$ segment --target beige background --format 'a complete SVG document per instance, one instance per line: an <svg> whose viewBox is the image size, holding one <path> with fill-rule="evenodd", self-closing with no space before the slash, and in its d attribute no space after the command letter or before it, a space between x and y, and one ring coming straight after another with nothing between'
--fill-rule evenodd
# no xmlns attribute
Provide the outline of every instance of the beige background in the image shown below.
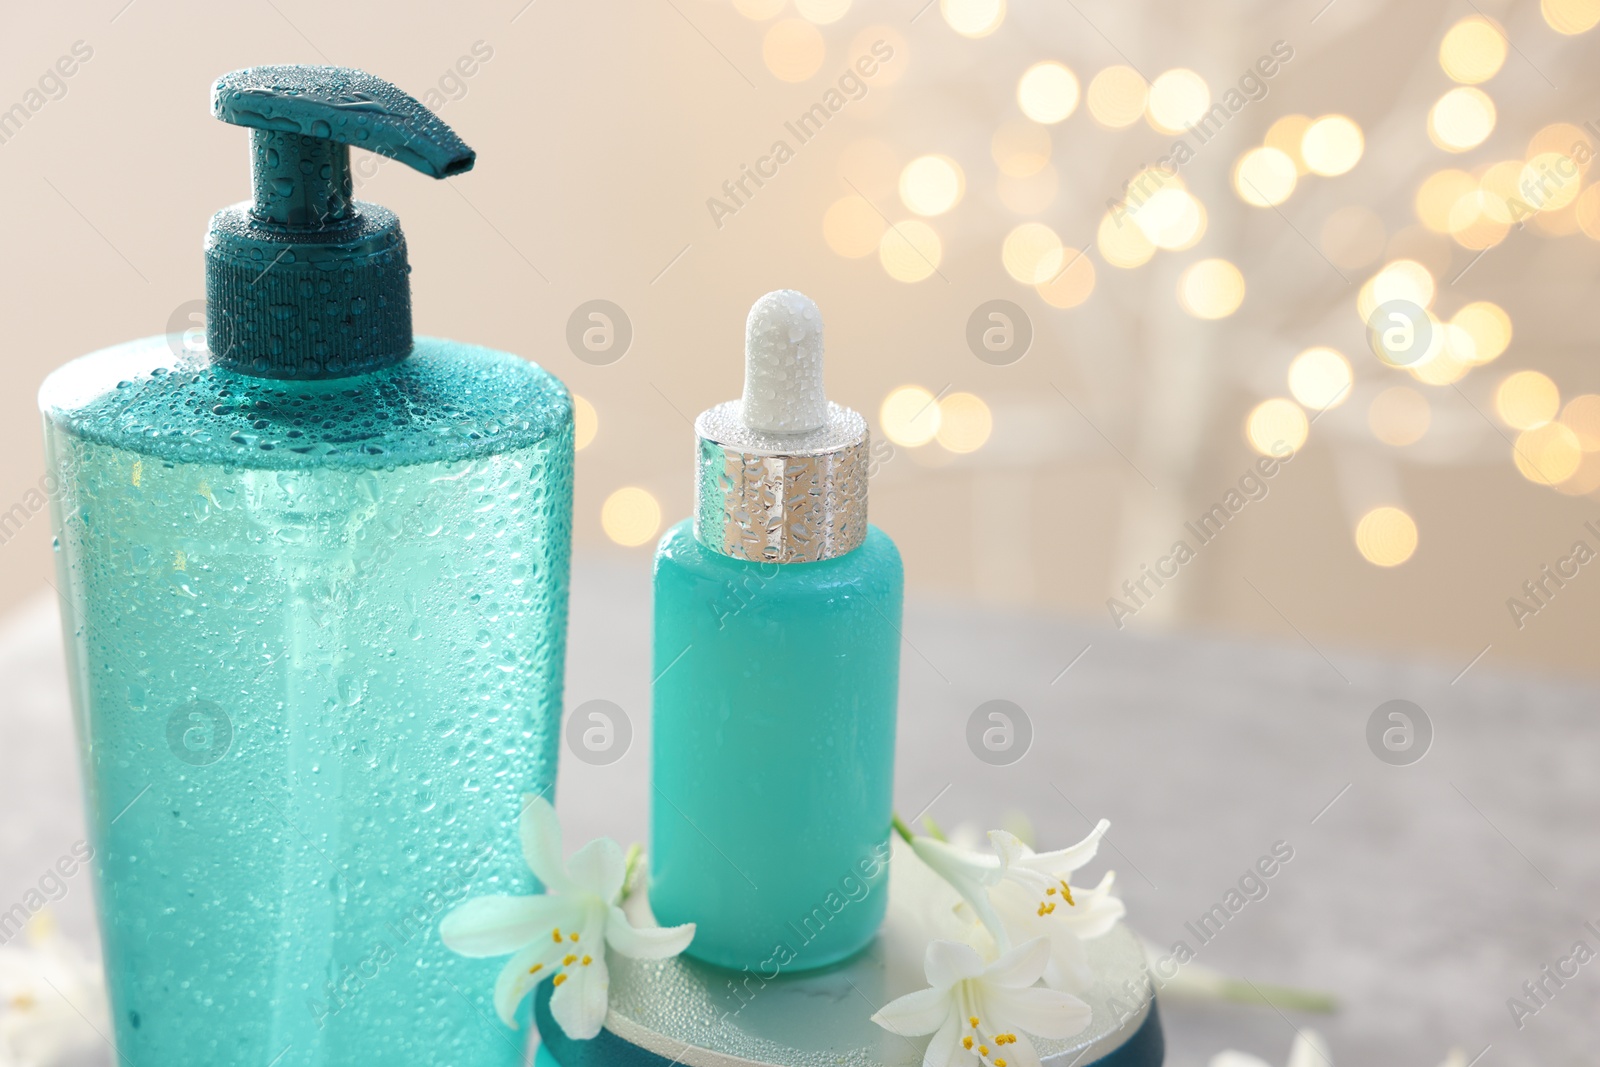
<svg viewBox="0 0 1600 1067"><path fill-rule="evenodd" d="M1014 4L1003 27L980 41L960 37L920 0L857 3L821 31L828 51L817 76L795 85L776 80L762 58L766 26L718 0L401 3L378 6L258 0L235 4L113 0L109 3L12 6L0 38L0 108L10 107L79 40L94 54L0 151L0 302L9 338L0 408L0 512L22 498L42 473L34 390L51 367L96 348L165 330L174 310L202 293L200 244L210 212L247 195L246 134L209 118L208 87L220 72L264 62L326 62L363 67L422 96L480 41L494 52L440 110L480 154L478 170L444 186L387 163L358 192L400 212L411 244L417 331L506 348L546 365L595 406L599 433L579 457L577 552L646 570L651 548L615 546L600 527L602 501L622 485L648 489L670 522L689 510L690 417L738 393L743 314L768 288L799 287L819 301L828 322L831 395L877 419L883 397L902 384L980 395L995 413L994 437L973 455L900 447L874 480L873 516L903 547L912 589L1110 623L1104 601L1233 484L1254 458L1240 428L1255 403L1281 394L1293 354L1314 343L1340 348L1357 368L1353 399L1317 422L1295 463L1128 626L1227 629L1320 648L1357 646L1464 667L1488 646L1486 661L1591 673L1600 576L1587 569L1519 632L1504 601L1600 521L1600 501L1529 484L1511 463L1510 430L1492 420L1494 387L1511 370L1541 369L1568 395L1600 391L1592 285L1600 251L1587 237L1515 232L1462 275L1476 254L1416 228L1411 197L1429 172L1521 155L1532 132L1549 122L1600 119L1593 36L1560 37L1529 2L1485 3L1515 48L1489 85L1500 123L1483 149L1451 158L1425 136L1427 107L1450 86L1435 58L1442 33L1470 7L1434 1L1303 3ZM1010 227L1035 217L1081 248L1123 181L1173 140L1143 125L1107 132L1080 109L1049 132L1060 188L1050 207L1026 217L1001 204L989 136L1017 114L1015 79L1033 61L1060 58L1086 83L1099 68L1126 61L1149 73L1188 65L1218 90L1281 38L1296 58L1183 172L1210 212L1203 241L1128 272L1096 262L1100 284L1082 308L1055 310L1003 271L999 247ZM1383 219L1393 255L1414 255L1436 268L1444 313L1473 298L1499 302L1517 324L1512 350L1451 387L1416 386L1433 402L1434 431L1409 450L1380 445L1365 428L1365 403L1395 376L1364 349L1354 292L1383 261L1339 275L1318 246L1327 217L1357 203ZM842 259L823 242L822 213L854 187L894 222L910 217L894 195L898 167L929 151L955 158L966 172L966 198L932 223L944 242L939 274L911 285L888 278L876 257ZM1366 131L1366 155L1350 175L1307 183L1276 211L1245 207L1228 184L1233 161L1288 112L1349 114ZM704 204L808 107L868 39L896 43L895 81L874 82L719 230ZM1236 316L1202 323L1181 312L1173 293L1182 268L1205 256L1227 256L1243 270L1249 293ZM979 363L963 340L968 314L994 297L1020 303L1037 330L1032 351L1009 368ZM564 343L568 314L595 297L621 304L636 331L630 351L610 367L581 363ZM1375 502L1404 506L1421 530L1416 556L1392 570L1364 562L1352 538L1356 518ZM51 579L48 520L38 515L0 549L0 605L16 603Z"/></svg>

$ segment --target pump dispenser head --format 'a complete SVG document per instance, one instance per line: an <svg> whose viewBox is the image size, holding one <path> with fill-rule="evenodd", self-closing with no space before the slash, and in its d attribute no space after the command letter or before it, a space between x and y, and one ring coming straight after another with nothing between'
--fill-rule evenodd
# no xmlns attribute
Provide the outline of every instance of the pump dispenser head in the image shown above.
<svg viewBox="0 0 1600 1067"><path fill-rule="evenodd" d="M700 543L727 556L757 561L784 563L817 561L841 555L859 546L866 537L869 440L865 420L856 412L828 401L823 386L823 323L816 304L798 291L780 290L761 297L751 309L746 325L744 397L709 408L697 418L698 454L695 534Z"/></svg>
<svg viewBox="0 0 1600 1067"><path fill-rule="evenodd" d="M409 272L405 241L396 216L381 206L354 200L348 147L354 145L397 160L431 177L443 178L472 169L476 154L426 107L391 84L362 71L326 66L263 66L236 71L220 78L212 90L212 114L227 123L250 128L254 199L216 213L206 240L207 338L214 362L241 373L280 379L333 378L368 372L399 362L410 353L412 342Z"/></svg>

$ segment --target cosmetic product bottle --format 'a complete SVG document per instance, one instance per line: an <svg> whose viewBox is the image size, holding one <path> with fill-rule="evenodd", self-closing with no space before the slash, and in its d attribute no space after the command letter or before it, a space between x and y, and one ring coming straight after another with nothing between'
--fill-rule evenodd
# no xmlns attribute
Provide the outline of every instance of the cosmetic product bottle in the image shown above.
<svg viewBox="0 0 1600 1067"><path fill-rule="evenodd" d="M744 394L699 415L695 517L671 528L659 542L654 569L653 795L650 902L662 924L694 921L698 932L687 953L704 961L771 979L778 974L827 966L864 948L879 927L886 907L903 575L898 551L888 536L866 523L870 444L863 417L827 400L823 386L823 323L814 302L788 289L761 297L747 317Z"/></svg>
<svg viewBox="0 0 1600 1067"><path fill-rule="evenodd" d="M535 891L514 841L522 794L552 789L557 757L568 585L573 440L570 396L553 376L511 353L412 335L408 250L394 214L354 199L348 145L360 146L439 179L470 170L475 154L416 100L369 74L331 67L260 67L225 75L212 90L215 117L250 129L255 198L216 213L206 240L205 344L175 334L119 344L54 371L40 392L54 496L60 588L115 1035L121 1062L143 1065L516 1065L522 1058L488 1002L497 961L455 957L438 940L438 918L466 896Z"/></svg>

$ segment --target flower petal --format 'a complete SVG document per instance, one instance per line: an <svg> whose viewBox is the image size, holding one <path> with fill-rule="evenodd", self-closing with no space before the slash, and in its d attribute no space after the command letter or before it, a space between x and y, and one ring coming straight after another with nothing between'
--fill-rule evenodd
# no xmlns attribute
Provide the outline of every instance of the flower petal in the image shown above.
<svg viewBox="0 0 1600 1067"><path fill-rule="evenodd" d="M566 1035L573 1040L588 1040L598 1035L607 1017L609 993L609 977L602 946L593 946L600 955L582 957L591 961L586 965L580 961L564 968L561 973L565 980L556 986L550 1001L551 1014Z"/></svg>
<svg viewBox="0 0 1600 1067"><path fill-rule="evenodd" d="M1271 1067L1265 1061L1255 1056L1233 1050L1226 1050L1211 1057L1207 1067Z"/></svg>
<svg viewBox="0 0 1600 1067"><path fill-rule="evenodd" d="M1063 879L1069 874L1090 862L1096 854L1101 840L1110 828L1110 821L1102 818L1084 839L1076 844L1063 849L1045 853L1036 853L1018 861L1022 866Z"/></svg>
<svg viewBox="0 0 1600 1067"><path fill-rule="evenodd" d="M572 887L562 860L562 835L560 825L553 807L543 796L525 794L519 824L520 839L525 861L529 868L548 890L556 892L570 892Z"/></svg>
<svg viewBox="0 0 1600 1067"><path fill-rule="evenodd" d="M911 847L918 857L957 891L998 942L1005 937L1004 929L989 899L988 888L1000 883L1002 872L999 859L922 836L912 838Z"/></svg>
<svg viewBox="0 0 1600 1067"><path fill-rule="evenodd" d="M692 923L671 927L635 927L620 907L611 906L605 929L605 939L610 946L622 955L636 959L663 959L678 955L686 949L694 937L696 926Z"/></svg>
<svg viewBox="0 0 1600 1067"><path fill-rule="evenodd" d="M918 1036L936 1032L955 1012L955 1004L947 989L928 988L905 995L888 1003L871 1017L871 1021L890 1032L903 1036Z"/></svg>
<svg viewBox="0 0 1600 1067"><path fill-rule="evenodd" d="M569 899L544 895L523 896L491 895L469 899L445 915L440 924L441 939L448 948L461 955L476 958L512 953L541 939L550 940L551 931L556 927L576 926L582 911Z"/></svg>
<svg viewBox="0 0 1600 1067"><path fill-rule="evenodd" d="M957 1056L958 1044L961 1033L961 1020L955 1012L949 1012L926 1048L922 1063L924 1067L950 1067L961 1059L970 1058Z"/></svg>
<svg viewBox="0 0 1600 1067"><path fill-rule="evenodd" d="M616 842L608 838L598 838L586 844L573 855L566 865L566 872L577 890L597 896L608 906L617 903L626 873L626 861L622 850Z"/></svg>
<svg viewBox="0 0 1600 1067"><path fill-rule="evenodd" d="M1002 955L985 969L982 979L985 987L997 987L1003 989L1015 989L1034 985L1042 975L1050 959L1050 944L1047 938L1035 937Z"/></svg>
<svg viewBox="0 0 1600 1067"><path fill-rule="evenodd" d="M968 944L947 940L934 940L928 944L925 955L925 975L931 987L942 990L949 989L961 980L976 977L984 972L984 963L976 950Z"/></svg>
<svg viewBox="0 0 1600 1067"><path fill-rule="evenodd" d="M1328 1044L1321 1034L1314 1030L1300 1030L1297 1035L1289 1056L1288 1067L1332 1067L1331 1053Z"/></svg>
<svg viewBox="0 0 1600 1067"><path fill-rule="evenodd" d="M499 974L494 991L494 1004L497 1015L508 1026L516 1030L516 1011L522 1000L544 979L550 975L550 966L562 949L549 940L537 942L513 956Z"/></svg>
<svg viewBox="0 0 1600 1067"><path fill-rule="evenodd" d="M1040 987L1004 988L986 985L983 992L984 1004L993 1020L993 1025L1020 1029L1039 1037L1059 1039L1074 1036L1089 1025L1092 1013L1088 1004L1074 995Z"/></svg>

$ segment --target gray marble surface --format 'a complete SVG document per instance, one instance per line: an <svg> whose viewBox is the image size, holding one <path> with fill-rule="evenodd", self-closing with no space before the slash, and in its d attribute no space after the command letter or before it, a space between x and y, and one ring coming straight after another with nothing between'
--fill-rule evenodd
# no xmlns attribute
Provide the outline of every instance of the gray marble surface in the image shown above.
<svg viewBox="0 0 1600 1067"><path fill-rule="evenodd" d="M991 825L1025 811L1045 847L1076 840L1102 815L1114 822L1104 863L1115 868L1134 929L1164 948L1181 939L1197 950L1196 963L1257 981L1329 990L1343 1001L1336 1015L1281 1014L1270 1007L1165 998L1170 1064L1189 1067L1230 1046L1282 1064L1298 1025L1323 1030L1339 1064L1434 1066L1455 1046L1484 1066L1590 1064L1600 1006L1600 961L1583 968L1518 1030L1506 1002L1583 939L1599 951L1600 913L1600 687L1584 682L1496 671L1492 655L1455 680L1465 664L1409 663L1338 648L1311 649L1287 629L1282 644L1110 630L1098 625L921 600L907 608L896 801L907 818L926 808L944 825ZM15 901L83 834L78 779L53 600L43 595L0 626L0 909ZM581 562L575 572L567 708L595 698L614 701L632 717L633 743L623 759L598 767L564 756L559 801L570 838L644 836L648 793L648 568ZM1386 764L1367 745L1367 722L1377 706L1395 698L1413 701L1430 718L1435 736L1426 757L1406 767ZM965 739L974 709L991 699L1013 700L1030 718L1035 736L1025 756L1005 767L979 761ZM1294 856L1204 945L1191 929L1279 841ZM80 874L55 906L66 931L87 943L94 936L90 887Z"/></svg>

